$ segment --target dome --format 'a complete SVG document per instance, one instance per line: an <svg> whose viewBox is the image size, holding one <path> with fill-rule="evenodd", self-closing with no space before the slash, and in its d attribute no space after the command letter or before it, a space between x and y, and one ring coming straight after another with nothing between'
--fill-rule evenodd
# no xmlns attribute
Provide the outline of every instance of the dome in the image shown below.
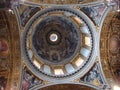
<svg viewBox="0 0 120 90"><path fill-rule="evenodd" d="M23 39L23 46L25 54L24 54L26 58L25 61L29 68L33 71L35 71L36 75L41 76L47 80L51 78L57 80L61 80L74 75L81 73L81 75L85 73L85 72L81 71L86 69L84 67L88 66L90 67L94 64L91 62L94 62L92 58L95 58L93 57L94 49L94 39L93 41L94 34L92 30L94 30L88 19L86 23L86 19L88 17L84 15L81 11L79 12L75 10L69 8L63 7L58 7L54 8L49 8L42 11L35 15L28 23L25 28L25 31Z"/></svg>
<svg viewBox="0 0 120 90"><path fill-rule="evenodd" d="M39 22L36 26L32 36L32 46L37 56L38 54L39 60L44 60L42 61L47 63L54 64L59 64L63 62L61 61L66 62L66 60L68 60L72 59L72 58L78 50L79 44L80 44L79 42L80 36L77 34L80 34L76 31L78 31L76 25L70 21L70 20L65 17L57 16L49 16L45 18Z"/></svg>

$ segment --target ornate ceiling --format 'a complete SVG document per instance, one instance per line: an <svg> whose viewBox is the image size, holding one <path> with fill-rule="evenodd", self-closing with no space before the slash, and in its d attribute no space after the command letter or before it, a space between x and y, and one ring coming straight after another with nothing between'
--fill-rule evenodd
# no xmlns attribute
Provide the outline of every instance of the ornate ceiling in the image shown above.
<svg viewBox="0 0 120 90"><path fill-rule="evenodd" d="M120 81L120 34L119 30L120 26L120 13L115 11L118 7L119 4L117 0L111 2L102 0L25 0L17 1L11 0L12 1L2 0L0 4L1 4L0 17L0 64L0 89L7 90L10 88L14 90L18 90L18 88L21 90L50 90L56 88L56 90L63 90L75 88L75 89L96 90L112 90L113 84L119 85ZM12 3L12 6L9 4ZM4 3L7 2L7 4ZM117 2L117 4L114 3ZM113 12L110 11L113 10Z"/></svg>
<svg viewBox="0 0 120 90"><path fill-rule="evenodd" d="M69 75L74 74L78 72L90 62L92 57L94 44L93 37L94 37L93 34L92 27L87 25L87 21L80 15L84 15L82 13L78 13L74 10L70 9L66 7L55 7L57 8L53 8L44 10L36 15L28 24L25 28L25 32L23 38L23 47L26 53L25 53L27 57L26 63L29 64L30 62L32 66L33 65L34 68L38 69L41 74L43 73L48 76L51 76L45 79L47 79L47 80L52 77L56 78L60 77L61 80L64 77L71 76ZM51 35L52 35L55 34L57 39L54 42L54 39L51 39ZM31 65L30 68L32 69ZM46 15L50 14L49 15L49 16ZM86 29L86 31L83 30Z"/></svg>
<svg viewBox="0 0 120 90"><path fill-rule="evenodd" d="M16 21L15 16L8 12L3 11L5 10L0 10L0 90L2 90L3 87L3 90L4 90L5 87L7 89L5 90L10 90L8 89L15 85L16 86L18 86L20 74L20 70L19 69L21 64L20 57L21 56L20 49L20 45L18 27ZM15 87L14 89L18 88L19 87Z"/></svg>
<svg viewBox="0 0 120 90"><path fill-rule="evenodd" d="M105 20L102 28L101 39L101 58L103 62L103 68L104 66L105 65L105 67L107 66L106 70L105 70L106 73L109 79L111 77L115 79L115 82L119 84L120 80L119 82L120 74L119 76L120 60L119 62L120 56L120 30L119 32L120 24L120 13L118 12L113 12L109 13ZM107 69L108 70L110 71L108 72L106 72ZM108 65L106 65L104 64L106 64Z"/></svg>

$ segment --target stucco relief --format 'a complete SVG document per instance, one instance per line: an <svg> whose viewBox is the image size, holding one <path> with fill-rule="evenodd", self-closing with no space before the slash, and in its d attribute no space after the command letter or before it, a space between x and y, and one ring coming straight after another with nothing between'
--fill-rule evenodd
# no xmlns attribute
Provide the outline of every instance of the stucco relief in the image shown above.
<svg viewBox="0 0 120 90"><path fill-rule="evenodd" d="M118 53L120 48L120 43L119 36L117 35L113 35L110 40L109 46L110 44L110 49L111 53Z"/></svg>

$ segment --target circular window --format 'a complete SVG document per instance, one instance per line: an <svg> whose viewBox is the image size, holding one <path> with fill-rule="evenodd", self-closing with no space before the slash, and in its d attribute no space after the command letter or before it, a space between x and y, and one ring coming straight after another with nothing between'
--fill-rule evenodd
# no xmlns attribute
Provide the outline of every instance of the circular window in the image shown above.
<svg viewBox="0 0 120 90"><path fill-rule="evenodd" d="M55 42L58 41L58 35L54 33L51 33L49 37L47 38L49 38L51 42Z"/></svg>
<svg viewBox="0 0 120 90"><path fill-rule="evenodd" d="M43 78L48 80L51 78L57 80L65 79L66 78L75 75L79 76L85 73L85 70L92 66L93 65L94 41L93 39L94 35L94 27L92 27L91 21L81 12L69 8L63 7L54 7L56 8L52 8L46 9L41 11L32 18L25 27L24 35L23 36L23 47L25 58L25 62L28 67L39 77L43 77Z"/></svg>

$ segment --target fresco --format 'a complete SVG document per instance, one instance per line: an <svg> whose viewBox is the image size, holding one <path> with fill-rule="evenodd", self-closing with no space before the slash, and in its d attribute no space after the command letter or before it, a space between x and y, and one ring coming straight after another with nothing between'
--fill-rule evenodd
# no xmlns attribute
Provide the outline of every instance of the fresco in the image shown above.
<svg viewBox="0 0 120 90"><path fill-rule="evenodd" d="M4 76L0 76L0 90L5 90L7 82L7 80Z"/></svg>
<svg viewBox="0 0 120 90"><path fill-rule="evenodd" d="M29 6L30 7L25 8L21 15L20 14L21 22L22 26L26 26L25 25L30 18L38 11L41 9L37 7L33 7Z"/></svg>
<svg viewBox="0 0 120 90"><path fill-rule="evenodd" d="M31 88L36 85L42 85L43 81L34 76L30 71L25 68L24 70L23 68L23 73L22 86L22 90L27 90Z"/></svg>
<svg viewBox="0 0 120 90"><path fill-rule="evenodd" d="M9 52L9 49L7 40L4 38L0 38L0 58L2 58L2 59L7 57Z"/></svg>
<svg viewBox="0 0 120 90"><path fill-rule="evenodd" d="M120 76L120 69L116 69L116 71L114 73L118 76Z"/></svg>
<svg viewBox="0 0 120 90"><path fill-rule="evenodd" d="M9 47L7 39L6 39L4 35L3 37L3 33L1 30L0 33L0 90L5 90L7 86L7 83L8 73L9 75L8 70L9 70L8 67L9 67L8 65L8 61L7 58L8 60L9 51Z"/></svg>
<svg viewBox="0 0 120 90"><path fill-rule="evenodd" d="M101 5L94 6L84 7L80 9L83 11L86 15L87 13L87 17L88 15L94 22L94 23L98 25L101 19L104 12L106 6L103 4L99 4Z"/></svg>
<svg viewBox="0 0 120 90"><path fill-rule="evenodd" d="M103 86L103 82L102 77L101 77L99 68L97 64L96 64L86 76L81 79L82 81L87 82L88 82L97 86Z"/></svg>
<svg viewBox="0 0 120 90"><path fill-rule="evenodd" d="M70 56L74 56L74 53L78 50L76 50L79 44L78 39L79 41L79 34L78 36L76 27L73 22L72 22L66 18L61 16L48 16L46 17L40 22L39 23L35 28L35 31L32 38L33 47L34 47L37 53L40 57L41 58L45 61L45 60L53 63L57 63L62 61L64 60L68 60L72 57ZM57 37L56 41L52 41L50 38L51 35L54 35L54 33Z"/></svg>
<svg viewBox="0 0 120 90"><path fill-rule="evenodd" d="M116 76L117 80L117 82L120 86L120 69L116 69L116 71L114 72Z"/></svg>

